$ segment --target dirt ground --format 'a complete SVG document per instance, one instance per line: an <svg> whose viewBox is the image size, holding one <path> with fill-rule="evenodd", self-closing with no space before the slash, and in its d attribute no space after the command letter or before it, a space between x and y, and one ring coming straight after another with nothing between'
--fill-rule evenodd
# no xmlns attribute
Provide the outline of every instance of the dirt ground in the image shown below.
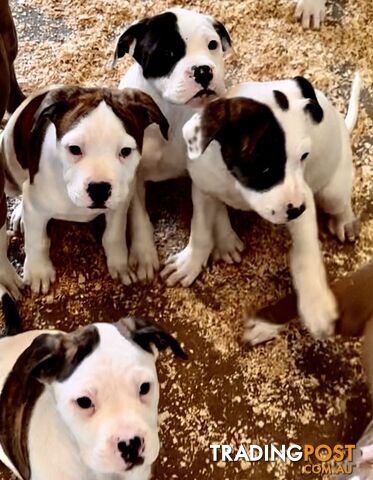
<svg viewBox="0 0 373 480"><path fill-rule="evenodd" d="M297 463L213 464L210 443L285 444L355 443L370 418L370 406L359 359L360 341L339 339L316 343L295 322L279 339L254 349L242 347L238 341L245 307L258 307L276 299L291 288L286 255L290 241L284 228L272 226L254 215L234 212L232 218L235 227L247 245L241 266L220 264L211 265L191 288L167 288L158 277L153 284L125 287L110 279L100 243L102 220L84 225L60 222L51 223L51 257L57 268L57 281L48 295L32 298L27 291L19 305L27 328L53 327L68 330L96 320L114 321L125 314L153 318L176 335L191 355L188 362L174 361L168 353L158 360L161 385L160 421L161 453L154 472L155 479L263 480L311 478L302 475ZM177 4L208 12L224 23L231 34L236 54L228 63L227 72L230 84L242 80L268 80L304 75L325 91L341 111L345 112L353 71L359 68L364 82L359 120L352 139L356 172L353 206L362 222L361 238L354 245L341 245L327 233L324 219L320 217L320 234L326 265L332 277L341 276L367 262L373 255L373 87L373 4L371 0L332 0L328 5L327 21L320 31L304 31L293 17L294 5L291 0L154 1L98 0L15 0L13 6L20 40L17 67L20 82L26 93L52 83L116 85L132 60L126 59L114 69L110 68L115 38L124 26L134 20ZM187 243L191 212L190 187L187 178L149 187L149 202L161 261ZM22 237L11 239L10 256L20 269L24 258ZM0 469L0 480L11 478L5 469Z"/></svg>

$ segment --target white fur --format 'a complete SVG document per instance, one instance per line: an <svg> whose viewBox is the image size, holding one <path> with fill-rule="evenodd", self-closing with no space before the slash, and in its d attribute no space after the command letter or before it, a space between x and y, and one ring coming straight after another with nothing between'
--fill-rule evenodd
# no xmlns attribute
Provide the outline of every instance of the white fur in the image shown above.
<svg viewBox="0 0 373 480"><path fill-rule="evenodd" d="M96 324L100 338L99 344L92 354L85 358L70 377L62 382L54 382L46 388L37 401L31 417L28 441L32 480L83 480L149 480L151 466L158 456L159 446L157 423L157 412L159 396L159 387L155 365L155 357L122 336L116 327L108 324ZM33 339L42 333L55 333L50 331L31 331L12 337L0 339L0 388L2 388L8 373L19 356L31 343ZM118 441L128 440L137 435L145 439L144 464L125 473L125 464L121 457L117 447ZM76 403L76 399L87 394L94 400L95 412L80 409ZM139 388L142 382L151 382L151 391L144 397L139 396ZM0 460L16 473L14 468L0 446Z"/></svg>
<svg viewBox="0 0 373 480"><path fill-rule="evenodd" d="M295 288L298 294L300 316L315 336L331 334L337 314L335 300L328 286L322 256L319 245L314 196L319 204L330 215L332 232L343 242L346 236L352 241L357 233L357 223L351 208L351 196L353 176L352 156L348 132L344 120L322 93L317 91L317 98L324 112L324 118L321 124L315 124L303 110L306 101L294 81L279 81L275 82L241 84L228 92L228 97L242 96L252 98L269 106L285 132L287 161L284 182L261 194L244 187L229 172L222 158L219 143L213 140L202 155L200 114L195 114L184 126L184 135L189 151L188 170L193 181L193 214L190 239L186 249L170 258L163 274L170 286L179 282L185 286L190 285L198 275L221 238L225 237L233 249L236 241L224 204L243 210L254 210L260 215L273 223L286 223L286 207L288 203L298 206L305 202L307 208L302 215L288 224L293 243L290 255L290 266ZM290 111L282 111L275 102L273 94L274 88L287 94L290 104ZM308 158L302 163L300 158L304 152L309 152Z"/></svg>
<svg viewBox="0 0 373 480"><path fill-rule="evenodd" d="M169 140L165 141L156 126L150 126L146 131L141 162L137 177L137 186L132 200L130 217L131 227L131 236L130 261L131 267L135 269L138 277L143 280L151 280L159 266L157 253L153 238L153 229L145 205L145 189L144 182L149 181L161 181L185 175L187 158L185 145L182 135L182 127L195 111L191 105L185 104L202 88L191 78L190 69L193 65L209 65L213 69L214 77L210 87L219 95L225 93L224 74L224 58L220 39L212 25L212 18L190 10L175 8L170 10L177 15L180 33L187 45L186 55L178 63L169 76L158 79L144 79L140 65L134 64L128 71L120 83L119 88L131 87L139 89L149 94L158 105L170 124ZM210 51L207 46L211 40L216 40L220 47L214 51Z"/></svg>
<svg viewBox="0 0 373 480"><path fill-rule="evenodd" d="M300 19L304 29L314 28L319 29L321 25L325 18L326 10L326 0L297 0L297 4L295 14L296 18Z"/></svg>
<svg viewBox="0 0 373 480"><path fill-rule="evenodd" d="M19 114L28 102L22 104L8 123L3 135L3 143L5 158L9 168L17 183L22 186L23 202L12 217L12 223L15 227L23 220L25 233L25 252L24 281L33 291L46 293L55 278L55 271L49 257L50 242L46 230L48 222L51 218L71 221L88 222L103 212L106 216L106 228L103 238L103 243L110 273L114 278L120 278L123 283L129 284L134 278L127 265L127 249L125 238L127 210L132 194L135 174L140 158L134 138L127 133L121 121L106 103L102 102L92 111L75 125L58 141L55 126L51 123L47 129L42 146L38 171L31 185L27 171L23 171L16 160L13 143L13 128ZM87 187L89 182L108 182L112 186L111 194L103 209L90 209L91 200L87 193ZM81 157L76 157L68 151L68 145L79 145L83 153ZM132 148L132 153L126 158L120 157L120 150L125 147Z"/></svg>

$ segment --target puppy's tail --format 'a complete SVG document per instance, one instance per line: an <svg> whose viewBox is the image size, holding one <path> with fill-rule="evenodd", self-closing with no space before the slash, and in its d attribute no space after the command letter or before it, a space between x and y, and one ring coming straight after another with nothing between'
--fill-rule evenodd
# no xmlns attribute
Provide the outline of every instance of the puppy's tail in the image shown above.
<svg viewBox="0 0 373 480"><path fill-rule="evenodd" d="M0 293L2 309L4 320L4 326L3 336L10 336L15 335L21 332L22 328L22 321L17 309L15 302L4 287L0 284Z"/></svg>
<svg viewBox="0 0 373 480"><path fill-rule="evenodd" d="M361 84L362 83L360 73L356 72L353 80L347 114L346 113L345 121L347 128L350 134L351 134L355 126L357 119L359 107Z"/></svg>

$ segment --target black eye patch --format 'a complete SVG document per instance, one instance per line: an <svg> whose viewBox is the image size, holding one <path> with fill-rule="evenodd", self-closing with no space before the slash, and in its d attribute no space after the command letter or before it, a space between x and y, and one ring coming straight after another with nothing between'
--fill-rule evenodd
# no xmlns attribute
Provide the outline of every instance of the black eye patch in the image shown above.
<svg viewBox="0 0 373 480"><path fill-rule="evenodd" d="M137 41L134 52L134 57L142 67L144 78L158 78L168 75L173 69L180 59L184 57L186 53L186 45L180 34L177 22L177 18L175 14L171 12L166 12L150 19L147 23L145 32L142 38Z"/></svg>

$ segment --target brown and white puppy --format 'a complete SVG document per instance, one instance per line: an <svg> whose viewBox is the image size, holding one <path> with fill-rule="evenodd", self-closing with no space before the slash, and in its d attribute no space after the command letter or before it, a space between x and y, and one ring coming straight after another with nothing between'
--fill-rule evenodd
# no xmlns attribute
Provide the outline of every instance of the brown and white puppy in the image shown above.
<svg viewBox="0 0 373 480"><path fill-rule="evenodd" d="M23 203L13 217L15 225L23 216L25 236L25 252L24 281L35 292L47 292L55 277L55 271L49 256L49 241L46 228L50 218L86 222L104 212L106 219L106 228L102 239L110 275L128 285L136 277L128 270L126 236L126 224L127 210L132 194L135 175L141 157L144 131L150 124L157 123L163 136L167 139L168 123L151 97L144 93L133 89L82 88L74 86L65 86L42 91L26 99L8 122L1 140L1 150L4 156L6 169L11 173L12 181L6 181L6 192L11 195L23 194Z"/></svg>
<svg viewBox="0 0 373 480"><path fill-rule="evenodd" d="M0 460L6 464L17 477L26 480L83 480L149 480L151 473L151 467L159 453L158 419L159 384L156 369L156 359L159 351L171 348L176 357L187 358L176 339L158 327L145 321L126 318L115 324L99 323L88 326L71 333L51 331L31 331L0 339ZM13 319L8 317L7 324L9 331L13 326Z"/></svg>
<svg viewBox="0 0 373 480"><path fill-rule="evenodd" d="M16 31L9 5L8 0L0 0L0 123L6 111L11 113L25 98L19 87L16 77L13 64L17 54L18 47ZM5 181L2 156L0 152L0 285L10 292L14 297L18 296L21 283L20 279L11 265L7 257L6 215L7 210L6 203L6 197L4 191L4 185Z"/></svg>
<svg viewBox="0 0 373 480"><path fill-rule="evenodd" d="M336 333L345 336L363 336L363 361L373 400L373 298L372 294L373 282L373 261L363 268L335 282L331 287L338 304L339 317L336 323ZM297 302L295 292L283 298L273 305L267 306L254 313L246 322L243 340L252 345L256 345L274 338L282 331L290 320L297 317ZM361 451L361 455L358 460L358 464L350 480L370 480L371 468L368 464L373 461L373 421L371 421L357 444Z"/></svg>

